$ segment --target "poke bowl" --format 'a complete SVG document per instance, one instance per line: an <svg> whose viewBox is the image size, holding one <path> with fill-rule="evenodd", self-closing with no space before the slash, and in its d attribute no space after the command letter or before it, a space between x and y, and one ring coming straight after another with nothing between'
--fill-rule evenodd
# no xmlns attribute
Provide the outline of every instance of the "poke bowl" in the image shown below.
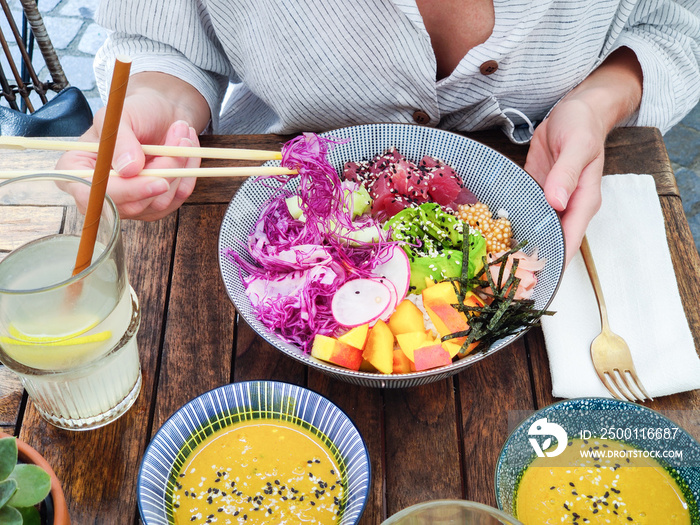
<svg viewBox="0 0 700 525"><path fill-rule="evenodd" d="M521 252L546 263L536 271L529 299L537 310L545 310L556 292L563 272L565 256L563 233L557 212L546 202L543 190L534 179L510 159L485 145L458 134L433 128L404 124L370 124L349 127L323 133L318 136L333 142L326 155L327 161L341 178L347 163L363 163L380 158L389 151L398 151L404 160L417 166L428 157L450 167L462 187L467 189L494 214L506 212L513 239L526 242ZM263 339L288 356L337 379L364 386L401 388L417 386L446 378L507 346L526 332L527 327L493 340L478 351L427 369L420 369L412 363L400 373L382 373L362 366L359 370L315 357L309 344L305 349L259 319L255 308L246 292L251 267L255 262L248 249L249 237L259 223L262 210L279 191L288 191L293 195L299 189L299 176L285 181L253 179L246 180L234 196L224 216L219 237L219 265L227 293L241 316ZM366 303L353 308L353 312L360 312L373 305ZM267 165L279 165L279 161L270 161ZM426 278L426 286L433 284Z"/></svg>
<svg viewBox="0 0 700 525"><path fill-rule="evenodd" d="M168 525L174 523L231 523L308 522L353 525L359 522L367 501L371 475L368 451L361 435L347 415L327 398L300 386L271 381L250 381L225 385L205 393L185 404L162 425L147 448L139 471L137 491L140 516L144 525Z"/></svg>
<svg viewBox="0 0 700 525"><path fill-rule="evenodd" d="M576 398L552 404L523 419L513 430L503 446L497 462L495 474L495 489L498 508L526 524L563 522L590 523L684 523L694 525L700 523L700 444L680 426L660 413L641 405L609 398Z"/></svg>

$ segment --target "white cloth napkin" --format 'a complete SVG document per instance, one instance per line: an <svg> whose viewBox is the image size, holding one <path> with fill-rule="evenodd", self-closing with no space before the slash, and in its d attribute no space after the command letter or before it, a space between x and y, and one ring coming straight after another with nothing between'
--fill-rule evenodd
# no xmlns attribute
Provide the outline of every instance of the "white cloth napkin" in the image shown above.
<svg viewBox="0 0 700 525"><path fill-rule="evenodd" d="M602 286L612 331L624 338L629 345L639 378L649 394L654 397L700 388L700 363L682 305L667 243L662 212L652 175L625 174L602 177L602 207L588 226L587 236ZM554 396L562 398L587 397L612 397L597 376L590 357L590 343L600 331L599 311L592 286L579 251L566 269L559 289L549 309L557 312L553 317L543 316L542 324L550 365Z"/></svg>

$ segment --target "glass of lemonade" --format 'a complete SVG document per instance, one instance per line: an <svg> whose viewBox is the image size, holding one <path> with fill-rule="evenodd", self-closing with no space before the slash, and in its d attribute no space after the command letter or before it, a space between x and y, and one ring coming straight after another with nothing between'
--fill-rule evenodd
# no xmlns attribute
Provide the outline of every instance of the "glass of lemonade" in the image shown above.
<svg viewBox="0 0 700 525"><path fill-rule="evenodd" d="M384 525L436 525L440 524L461 525L523 525L521 522L499 510L480 503L463 500L434 500L413 505L393 515L381 524Z"/></svg>
<svg viewBox="0 0 700 525"><path fill-rule="evenodd" d="M128 281L119 215L113 202L107 197L104 203L91 266L72 277L84 218L69 195L58 188L73 184L90 184L82 179L52 174L27 176L0 182L0 361L18 375L39 413L52 424L65 429L78 430L97 428L115 420L129 409L138 396L141 386L141 376L136 336L140 320L140 311L137 298Z"/></svg>

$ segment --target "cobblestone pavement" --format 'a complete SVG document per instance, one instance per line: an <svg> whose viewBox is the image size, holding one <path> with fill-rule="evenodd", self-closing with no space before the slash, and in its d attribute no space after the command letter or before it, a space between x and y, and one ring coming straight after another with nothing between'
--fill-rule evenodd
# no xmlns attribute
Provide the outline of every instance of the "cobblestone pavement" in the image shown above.
<svg viewBox="0 0 700 525"><path fill-rule="evenodd" d="M92 68L92 61L97 50L106 37L106 31L94 23L94 15L100 0L39 0L39 7L44 19L46 27L59 56L69 82L83 91L94 111L103 105L96 87ZM664 138L673 166L681 193L685 211L693 233L696 245L700 251L700 103L687 117L668 132ZM22 16L19 0L11 0L10 5L17 21ZM46 78L48 74L45 68L40 74L40 78ZM40 68L43 63L39 57L34 59ZM6 30L6 22L0 26Z"/></svg>

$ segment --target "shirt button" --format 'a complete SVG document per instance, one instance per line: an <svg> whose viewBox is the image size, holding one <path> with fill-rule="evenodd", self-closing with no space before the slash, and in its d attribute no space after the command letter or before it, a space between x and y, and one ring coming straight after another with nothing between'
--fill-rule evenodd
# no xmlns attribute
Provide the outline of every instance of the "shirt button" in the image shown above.
<svg viewBox="0 0 700 525"><path fill-rule="evenodd" d="M430 120L430 116L425 112L421 110L416 110L413 114L413 119L416 123L421 124L427 124Z"/></svg>
<svg viewBox="0 0 700 525"><path fill-rule="evenodd" d="M490 75L494 73L498 69L498 65L497 61L493 60L489 60L480 65L480 74L486 75Z"/></svg>

